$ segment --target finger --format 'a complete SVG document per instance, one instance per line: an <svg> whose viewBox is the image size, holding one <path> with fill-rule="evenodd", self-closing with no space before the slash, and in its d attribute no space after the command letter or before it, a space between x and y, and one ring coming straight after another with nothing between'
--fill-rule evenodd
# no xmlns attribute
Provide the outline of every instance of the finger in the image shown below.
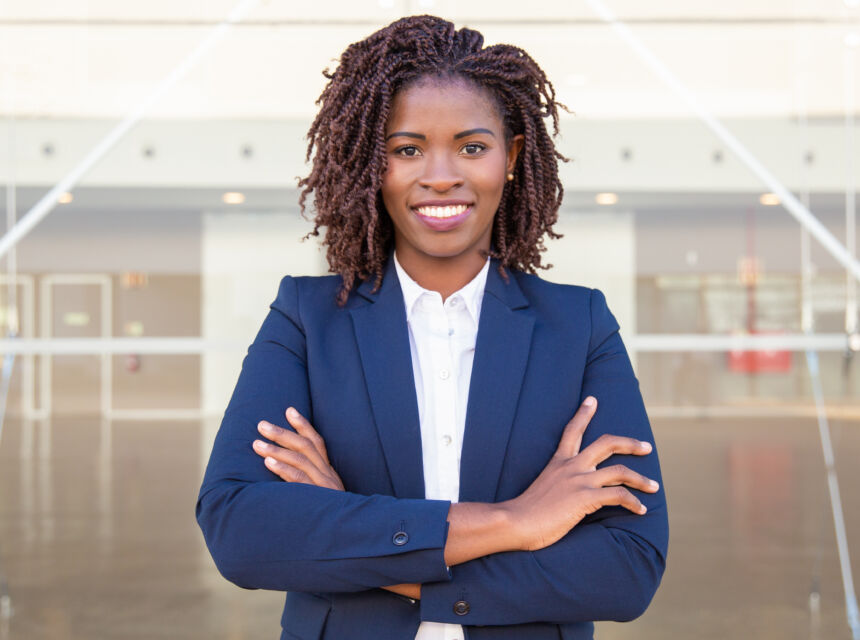
<svg viewBox="0 0 860 640"><path fill-rule="evenodd" d="M265 421L261 421L258 425L258 429L261 434L270 440L284 448L303 454L306 458L315 464L321 470L326 469L330 466L327 460L321 456L318 450L310 439L296 432L273 425Z"/></svg>
<svg viewBox="0 0 860 640"><path fill-rule="evenodd" d="M279 461L272 457L267 457L263 460L267 468L278 476L283 480L289 482L309 484L314 484L306 474L292 466Z"/></svg>
<svg viewBox="0 0 860 640"><path fill-rule="evenodd" d="M588 396L583 402L572 418L566 426L556 451L556 455L567 458L573 457L579 453L583 435L596 409L597 403L596 399L592 396Z"/></svg>
<svg viewBox="0 0 860 640"><path fill-rule="evenodd" d="M646 455L651 452L652 446L649 442L627 437L604 434L584 449L577 457L577 463L584 466L584 468L592 469L613 455L619 454L636 455Z"/></svg>
<svg viewBox="0 0 860 640"><path fill-rule="evenodd" d="M627 509L632 512L641 515L647 512L646 506L639 500L627 489L618 485L617 487L607 487L594 490L595 502L602 506L620 506Z"/></svg>
<svg viewBox="0 0 860 640"><path fill-rule="evenodd" d="M317 451L326 464L329 464L327 453L324 440L313 427L310 422L293 407L289 407L286 411L286 417L290 424L295 428L297 433L308 439Z"/></svg>
<svg viewBox="0 0 860 640"><path fill-rule="evenodd" d="M278 454L274 456L290 464L299 464L315 485L343 491L343 484L339 476L328 461L321 456L319 451L308 438L290 430L275 426L265 421L261 421L257 428L263 435L280 445L273 450ZM299 456L293 459L292 454Z"/></svg>
<svg viewBox="0 0 860 640"><path fill-rule="evenodd" d="M305 476L308 483L320 486L329 486L328 478L325 474L325 470L318 467L304 455L301 453L259 440L255 440L253 444L254 451L266 459L270 458L282 464L293 468Z"/></svg>
<svg viewBox="0 0 860 640"><path fill-rule="evenodd" d="M644 492L653 493L659 490L659 484L643 475L634 471L628 467L619 464L603 468L588 474L590 482L594 488L623 485L627 487L640 490Z"/></svg>

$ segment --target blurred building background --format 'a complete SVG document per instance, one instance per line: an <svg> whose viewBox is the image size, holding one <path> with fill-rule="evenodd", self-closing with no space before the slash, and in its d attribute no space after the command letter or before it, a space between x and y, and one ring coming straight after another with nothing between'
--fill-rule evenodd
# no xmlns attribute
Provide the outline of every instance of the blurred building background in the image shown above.
<svg viewBox="0 0 860 640"><path fill-rule="evenodd" d="M404 14L433 13L483 32L488 43L509 42L527 50L545 70L566 106L558 146L572 161L562 167L566 195L557 228L565 238L549 243L550 280L599 287L606 293L634 362L661 452L672 528L669 569L652 608L636 624L600 624L601 638L859 638L853 582L860 555L860 376L858 372L856 188L860 166L856 127L860 78L860 4L857 0L727 1L558 0L534 2L444 0L204 1L7 0L0 4L0 248L0 321L4 367L0 440L0 638L275 638L282 594L244 593L218 576L192 518L201 471L245 354L284 274L322 274L328 270L316 239L300 240L313 226L299 215L296 177L307 174L305 137L324 78L344 47Z"/></svg>

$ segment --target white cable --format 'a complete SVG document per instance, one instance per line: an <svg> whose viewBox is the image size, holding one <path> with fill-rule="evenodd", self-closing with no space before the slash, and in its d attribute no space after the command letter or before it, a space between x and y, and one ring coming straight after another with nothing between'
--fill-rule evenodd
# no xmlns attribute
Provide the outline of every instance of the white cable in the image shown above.
<svg viewBox="0 0 860 640"><path fill-rule="evenodd" d="M189 72L228 30L235 23L240 21L260 0L243 0L235 6L226 19L217 25L178 66L173 69L148 96L106 135L88 154L26 213L19 222L0 239L0 258L4 255L25 236L56 207L59 195L71 190L92 167L105 156L130 129L137 124L158 99Z"/></svg>
<svg viewBox="0 0 860 640"><path fill-rule="evenodd" d="M3 359L2 373L0 379L0 443L2 443L3 428L5 421L6 411L6 407L10 382L15 360L15 354L7 353Z"/></svg>
<svg viewBox="0 0 860 640"><path fill-rule="evenodd" d="M810 350L806 354L816 408L820 437L825 465L836 538L844 591L847 621L852 633L853 640L860 640L860 613L854 586L841 499L835 465L835 461L821 383L817 352Z"/></svg>
<svg viewBox="0 0 860 640"><path fill-rule="evenodd" d="M598 16L608 24L658 77L666 83L669 87L766 186L773 193L777 195L785 209L803 225L846 270L853 274L855 278L860 279L860 264L824 225L718 120L711 114L701 102L675 75L667 66L636 37L627 25L617 19L608 7L600 0L586 0Z"/></svg>

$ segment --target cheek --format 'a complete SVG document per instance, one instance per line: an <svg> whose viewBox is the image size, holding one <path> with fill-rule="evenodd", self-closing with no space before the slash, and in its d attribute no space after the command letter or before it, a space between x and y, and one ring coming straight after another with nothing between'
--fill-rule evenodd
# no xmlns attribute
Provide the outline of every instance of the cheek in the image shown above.
<svg viewBox="0 0 860 640"><path fill-rule="evenodd" d="M475 178L477 187L487 195L491 195L493 198L500 197L506 182L505 163L499 163L492 167L488 167L488 169Z"/></svg>
<svg viewBox="0 0 860 640"><path fill-rule="evenodd" d="M407 182L406 177L403 170L394 165L389 164L382 177L382 181L380 189L384 199L392 199L404 195Z"/></svg>
<svg viewBox="0 0 860 640"><path fill-rule="evenodd" d="M396 170L388 169L383 176L380 192L382 203L395 226L399 228L402 226L402 222L408 214L406 207L409 192L408 185L403 179L402 173Z"/></svg>
<svg viewBox="0 0 860 640"><path fill-rule="evenodd" d="M389 208L393 198L393 184L390 168L383 175L380 190L383 202L386 206L386 208Z"/></svg>

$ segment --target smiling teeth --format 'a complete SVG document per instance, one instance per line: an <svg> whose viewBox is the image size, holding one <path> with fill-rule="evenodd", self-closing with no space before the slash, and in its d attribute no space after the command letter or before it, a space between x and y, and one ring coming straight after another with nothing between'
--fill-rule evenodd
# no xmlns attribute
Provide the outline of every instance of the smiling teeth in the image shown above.
<svg viewBox="0 0 860 640"><path fill-rule="evenodd" d="M447 218L459 215L463 213L468 209L468 205L457 205L455 206L438 207L436 206L427 206L419 207L416 209L421 215L436 218Z"/></svg>

